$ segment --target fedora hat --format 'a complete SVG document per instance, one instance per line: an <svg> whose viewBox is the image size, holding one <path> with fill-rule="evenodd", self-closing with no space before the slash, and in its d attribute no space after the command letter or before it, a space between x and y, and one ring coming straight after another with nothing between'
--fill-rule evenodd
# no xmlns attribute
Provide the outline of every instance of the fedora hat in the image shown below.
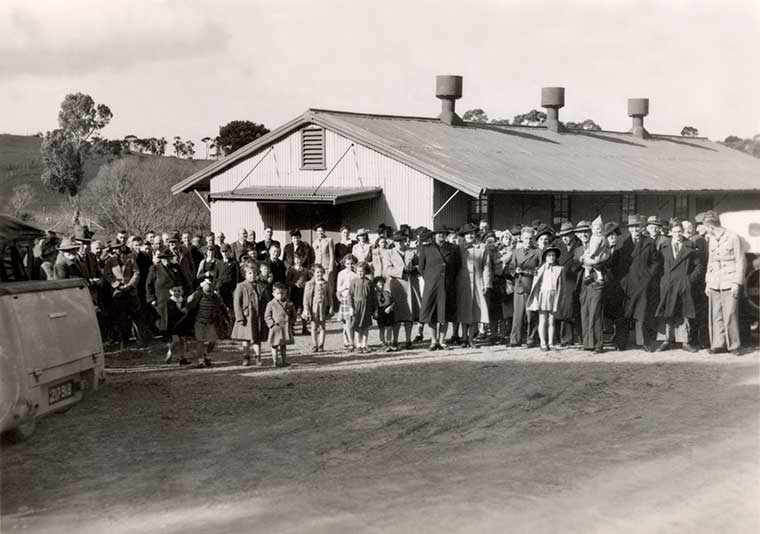
<svg viewBox="0 0 760 534"><path fill-rule="evenodd" d="M605 223L604 227L603 232L605 236L609 235L613 233L620 236L621 232L619 226L617 222L610 221L610 222Z"/></svg>
<svg viewBox="0 0 760 534"><path fill-rule="evenodd" d="M551 237L555 236L554 235L554 231L549 225L541 223L536 229L535 236L533 236L537 239L539 237L543 235L548 235Z"/></svg>
<svg viewBox="0 0 760 534"><path fill-rule="evenodd" d="M169 237L168 242L179 242L180 240L180 234L177 232L173 232Z"/></svg>
<svg viewBox="0 0 760 534"><path fill-rule="evenodd" d="M77 250L80 248L80 244L74 241L74 239L67 237L65 237L58 246L56 250L63 251Z"/></svg>
<svg viewBox="0 0 760 534"><path fill-rule="evenodd" d="M357 237L361 235L367 235L370 233L369 229L362 227L363 228L359 228L356 232L356 235Z"/></svg>
<svg viewBox="0 0 760 534"><path fill-rule="evenodd" d="M560 256L561 252L559 248L553 246L549 246L542 251L542 258L541 256L542 262L543 262L549 252L554 252L556 257L558 258Z"/></svg>
<svg viewBox="0 0 760 534"><path fill-rule="evenodd" d="M93 234L86 225L75 226L73 239L77 241L84 242L90 242Z"/></svg>
<svg viewBox="0 0 760 534"><path fill-rule="evenodd" d="M398 230L393 233L391 237L392 240L397 242L406 240L409 236L403 232L404 231Z"/></svg>
<svg viewBox="0 0 760 534"><path fill-rule="evenodd" d="M564 221L566 222L562 222L559 230L556 235L559 237L566 235L573 234L575 230L575 227L572 222L568 221Z"/></svg>
<svg viewBox="0 0 760 534"><path fill-rule="evenodd" d="M460 235L464 235L470 233L478 233L480 228L476 225L472 223L467 223L457 232L459 236Z"/></svg>
<svg viewBox="0 0 760 534"><path fill-rule="evenodd" d="M703 213L703 222L713 224L720 224L720 218L717 212L710 210Z"/></svg>
<svg viewBox="0 0 760 534"><path fill-rule="evenodd" d="M573 231L574 233L581 232L590 231L590 225L589 221L585 220L582 220L578 222Z"/></svg>
<svg viewBox="0 0 760 534"><path fill-rule="evenodd" d="M157 255L158 259L170 258L173 256L172 252L167 248L164 248L160 249Z"/></svg>
<svg viewBox="0 0 760 534"><path fill-rule="evenodd" d="M641 226L645 225L645 222L641 214L632 214L628 216L628 220L626 225L627 227L636 226Z"/></svg>
<svg viewBox="0 0 760 534"><path fill-rule="evenodd" d="M653 215L648 217L646 223L647 227L649 225L655 225L659 227L662 227L662 222L658 217Z"/></svg>
<svg viewBox="0 0 760 534"><path fill-rule="evenodd" d="M443 225L439 225L441 226L436 226L432 231L432 235L439 234L448 234L450 230L445 226Z"/></svg>
<svg viewBox="0 0 760 534"><path fill-rule="evenodd" d="M289 234L292 237L302 237L302 235L300 229L294 229L290 231Z"/></svg>

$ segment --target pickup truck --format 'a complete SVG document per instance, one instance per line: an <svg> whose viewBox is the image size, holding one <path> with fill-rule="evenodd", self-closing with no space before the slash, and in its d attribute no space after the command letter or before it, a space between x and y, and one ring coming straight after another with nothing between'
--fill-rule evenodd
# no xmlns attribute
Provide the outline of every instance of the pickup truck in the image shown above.
<svg viewBox="0 0 760 534"><path fill-rule="evenodd" d="M32 250L36 239L46 236L43 231L7 215L0 214L0 431L16 441L28 438L34 431L37 418L49 413L66 409L84 398L87 393L98 388L104 379L104 354L94 306L84 279L58 280L39 280L39 275Z"/></svg>

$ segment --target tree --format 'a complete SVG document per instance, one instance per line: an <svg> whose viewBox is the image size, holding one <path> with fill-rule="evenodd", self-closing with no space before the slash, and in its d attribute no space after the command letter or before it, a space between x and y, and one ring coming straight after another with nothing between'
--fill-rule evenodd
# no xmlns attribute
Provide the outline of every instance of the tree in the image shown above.
<svg viewBox="0 0 760 534"><path fill-rule="evenodd" d="M514 125L525 125L536 126L544 123L546 119L546 113L541 111L534 109L526 113L517 115L513 118L512 123Z"/></svg>
<svg viewBox="0 0 760 534"><path fill-rule="evenodd" d="M209 155L210 143L212 140L212 138L207 136L200 140L203 142L205 146L205 159L208 159Z"/></svg>
<svg viewBox="0 0 760 534"><path fill-rule="evenodd" d="M479 123L488 123L488 117L484 110L479 108L467 110L461 118L465 121Z"/></svg>
<svg viewBox="0 0 760 534"><path fill-rule="evenodd" d="M17 185L13 188L13 195L10 201L13 208L15 217L19 218L23 218L23 210L35 199L35 194L34 190L30 184L25 183Z"/></svg>
<svg viewBox="0 0 760 534"><path fill-rule="evenodd" d="M217 148L223 155L227 155L250 143L269 132L269 130L264 125L245 120L237 120L220 127L219 134L214 141Z"/></svg>
<svg viewBox="0 0 760 534"><path fill-rule="evenodd" d="M113 116L111 110L104 104L96 105L91 96L81 93L67 94L62 103L58 116L59 127L72 136L78 150L89 138L108 124Z"/></svg>
<svg viewBox="0 0 760 534"><path fill-rule="evenodd" d="M603 128L595 122L595 121L591 119L587 119L578 123L570 121L564 124L565 128L569 130L582 130L599 131Z"/></svg>
<svg viewBox="0 0 760 534"><path fill-rule="evenodd" d="M684 126L681 131L681 135L687 137L695 137L699 135L698 129L695 128L691 126Z"/></svg>
<svg viewBox="0 0 760 534"><path fill-rule="evenodd" d="M83 178L83 158L72 136L62 129L57 129L47 133L41 144L41 154L44 168L41 178L44 185L52 191L68 195L71 201L77 194Z"/></svg>
<svg viewBox="0 0 760 534"><path fill-rule="evenodd" d="M170 189L173 184L195 172L200 168L197 163L170 158L150 158L143 155L115 160L102 166L98 174L88 185L82 193L82 205L85 212L97 219L99 223L111 230L127 228L138 234L143 234L149 230L157 228L172 229L176 228L194 232L200 231L208 227L209 221L208 211L194 195L172 195Z"/></svg>
<svg viewBox="0 0 760 534"><path fill-rule="evenodd" d="M756 135L751 139L743 139L735 135L731 135L724 140L723 144L729 147L746 153L760 159L760 136Z"/></svg>

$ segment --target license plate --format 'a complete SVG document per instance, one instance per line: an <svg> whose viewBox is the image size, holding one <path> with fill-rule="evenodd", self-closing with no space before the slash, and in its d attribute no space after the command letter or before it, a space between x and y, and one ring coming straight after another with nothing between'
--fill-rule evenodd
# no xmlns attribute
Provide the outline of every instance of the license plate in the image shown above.
<svg viewBox="0 0 760 534"><path fill-rule="evenodd" d="M67 399L74 395L74 383L70 381L48 388L48 404L52 405Z"/></svg>

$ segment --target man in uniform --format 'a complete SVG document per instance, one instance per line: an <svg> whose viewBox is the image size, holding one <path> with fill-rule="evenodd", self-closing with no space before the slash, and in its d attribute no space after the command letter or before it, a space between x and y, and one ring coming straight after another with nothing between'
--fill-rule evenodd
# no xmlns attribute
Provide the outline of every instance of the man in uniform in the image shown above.
<svg viewBox="0 0 760 534"><path fill-rule="evenodd" d="M739 237L734 233L720 226L719 215L713 211L709 211L704 214L704 223L708 236L708 262L705 280L709 306L709 330L711 347L708 352L715 354L730 351L736 354L740 348L738 313L738 305L745 268L745 258Z"/></svg>

